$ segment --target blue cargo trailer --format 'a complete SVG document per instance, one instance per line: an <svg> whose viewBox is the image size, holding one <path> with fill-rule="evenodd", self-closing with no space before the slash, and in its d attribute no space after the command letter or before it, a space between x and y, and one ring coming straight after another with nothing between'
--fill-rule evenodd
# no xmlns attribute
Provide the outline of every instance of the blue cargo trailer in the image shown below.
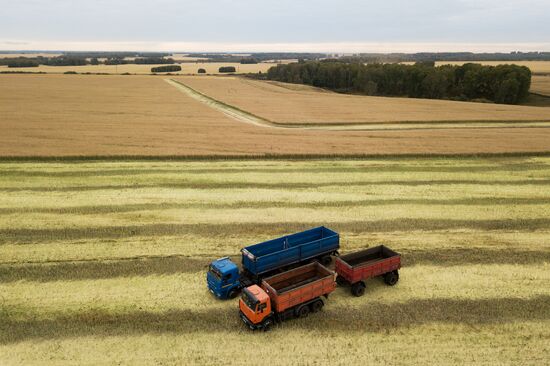
<svg viewBox="0 0 550 366"><path fill-rule="evenodd" d="M262 279L280 271L314 260L318 260L325 265L330 263L332 255L337 255L339 247L339 233L322 226L249 246L242 249L242 267L240 273L237 266L227 257L211 262L207 276L208 289L220 298L232 298L238 295L242 288L254 284L260 284Z"/></svg>

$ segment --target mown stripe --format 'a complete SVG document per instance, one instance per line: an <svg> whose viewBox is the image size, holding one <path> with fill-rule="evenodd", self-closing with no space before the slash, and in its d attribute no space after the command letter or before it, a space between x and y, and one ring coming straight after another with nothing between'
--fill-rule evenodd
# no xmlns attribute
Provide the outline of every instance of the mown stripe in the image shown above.
<svg viewBox="0 0 550 366"><path fill-rule="evenodd" d="M501 205L505 206L530 205L550 205L550 197L533 198L525 197L483 197L473 198L441 199L411 199L405 198L334 201L312 202L266 201L240 201L224 203L220 202L189 202L175 203L171 202L112 205L96 205L61 207L0 207L0 215L35 213L60 214L80 214L85 215L100 214L179 209L250 209L273 208L318 208L341 207L367 207L371 206L410 205L449 206L457 205L480 206L488 206Z"/></svg>
<svg viewBox="0 0 550 366"><path fill-rule="evenodd" d="M357 308L351 309L347 306L339 306L329 299L326 306L320 313L311 315L308 319L297 319L283 323L273 330L282 332L294 329L315 331L315 334L329 334L335 331L346 332L375 333L433 323L450 324L469 324L474 328L488 325L532 321L546 321L550 312L550 296L539 296L530 298L450 299L446 298L416 299L400 303L383 303L370 300ZM0 344L7 345L37 339L59 339L89 336L100 337L157 334L193 334L209 332L226 332L234 336L242 332L247 332L239 318L236 307L211 308L207 307L201 310L175 309L163 312L139 311L112 311L94 308L73 313L61 312L52 312L45 318L37 318L29 308L0 305Z"/></svg>
<svg viewBox="0 0 550 366"><path fill-rule="evenodd" d="M378 173L459 173L485 172L489 173L500 172L527 171L546 171L550 170L550 164L536 163L514 163L501 166L489 165L457 166L433 166L411 165L375 165L353 166L322 166L316 167L298 166L294 168L288 168L283 165L266 168L247 167L231 168L189 168L183 167L176 169L137 168L114 169L95 167L85 170L56 171L35 169L31 170L11 169L0 169L3 177L39 177L50 178L120 176L149 175L184 174L254 174L263 173L267 174L282 173L294 173L298 174L311 173Z"/></svg>
<svg viewBox="0 0 550 366"><path fill-rule="evenodd" d="M328 224L325 222L282 222L260 223L251 222L218 224L151 224L136 226L110 226L54 229L0 229L0 244L13 243L21 244L86 239L111 239L144 236L174 236L190 234L208 237L219 237L249 235L280 235L299 231L318 226ZM342 233L370 233L377 232L454 230L459 229L532 231L550 228L550 218L523 219L479 220L425 219L404 218L384 220L355 222L331 222L328 226Z"/></svg>
<svg viewBox="0 0 550 366"><path fill-rule="evenodd" d="M224 255L219 253L198 257L189 257L182 255L158 256L127 258L115 258L107 260L60 261L54 262L7 264L0 264L0 282L9 283L23 280L41 282L88 280L156 275L170 275L186 273L206 272L209 261ZM484 264L483 265L499 264L538 265L550 262L550 250L527 250L476 248L421 249L413 250L394 247L402 256L402 265L408 268L419 265L428 265L445 267ZM232 258L236 263L240 262L240 257L233 253Z"/></svg>
<svg viewBox="0 0 550 366"><path fill-rule="evenodd" d="M0 188L0 192L71 192L105 190L140 189L276 189L280 190L299 189L312 189L322 187L343 186L349 187L358 186L389 186L393 185L402 186L424 186L453 185L488 185L493 186L497 185L504 186L550 185L550 179L546 179L532 178L534 179L514 180L471 180L461 179L439 180L395 180L373 181L354 181L344 182L340 181L328 182L284 182L280 183L260 182L217 182L213 181L199 182L178 182L151 184L135 183L137 184L103 185L61 186L28 186L4 187Z"/></svg>

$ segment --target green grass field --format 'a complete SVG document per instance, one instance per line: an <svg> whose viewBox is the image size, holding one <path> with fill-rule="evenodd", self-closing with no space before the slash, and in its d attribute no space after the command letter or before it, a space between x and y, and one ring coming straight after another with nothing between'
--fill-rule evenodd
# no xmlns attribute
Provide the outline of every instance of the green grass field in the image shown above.
<svg viewBox="0 0 550 366"><path fill-rule="evenodd" d="M254 364L265 361L272 365L303 364L403 364L545 364L550 358L550 157L495 157L491 158L393 158L389 159L288 161L266 160L232 161L160 161L0 162L0 365L23 364ZM384 243L404 255L400 282L392 288L375 279L367 282L367 293L361 298L352 297L348 289L338 288L321 313L283 323L267 333L253 333L244 328L237 315L237 300L224 302L214 299L205 287L205 269L210 260L227 255L237 256L241 247L273 237L322 224L340 232L342 253Z"/></svg>

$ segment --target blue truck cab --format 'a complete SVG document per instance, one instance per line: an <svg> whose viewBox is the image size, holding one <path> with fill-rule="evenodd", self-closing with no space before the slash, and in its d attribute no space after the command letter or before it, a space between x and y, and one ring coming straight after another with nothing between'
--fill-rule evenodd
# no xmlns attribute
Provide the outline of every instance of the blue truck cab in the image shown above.
<svg viewBox="0 0 550 366"><path fill-rule="evenodd" d="M211 292L218 297L223 299L236 297L240 291L239 271L238 266L229 259L229 257L224 257L211 262L207 276L208 287Z"/></svg>
<svg viewBox="0 0 550 366"><path fill-rule="evenodd" d="M274 273L315 260L319 261L325 265L331 263L331 255L337 255L339 247L339 233L322 226L248 246L241 250L242 260L242 267L240 273L238 266L227 257L221 258L211 262L207 276L207 284L210 291L221 299L233 298L237 296L242 288L255 284L261 284L262 279Z"/></svg>

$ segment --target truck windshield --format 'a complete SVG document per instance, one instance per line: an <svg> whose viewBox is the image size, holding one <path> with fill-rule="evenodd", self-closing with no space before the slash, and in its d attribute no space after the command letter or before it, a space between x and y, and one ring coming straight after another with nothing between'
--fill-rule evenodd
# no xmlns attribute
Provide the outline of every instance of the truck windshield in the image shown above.
<svg viewBox="0 0 550 366"><path fill-rule="evenodd" d="M246 306L253 310L257 309L256 308L256 304L258 303L258 300L245 288L242 293L242 295L241 297Z"/></svg>
<svg viewBox="0 0 550 366"><path fill-rule="evenodd" d="M213 266L211 264L209 269L212 274L219 280L221 280L221 273Z"/></svg>

